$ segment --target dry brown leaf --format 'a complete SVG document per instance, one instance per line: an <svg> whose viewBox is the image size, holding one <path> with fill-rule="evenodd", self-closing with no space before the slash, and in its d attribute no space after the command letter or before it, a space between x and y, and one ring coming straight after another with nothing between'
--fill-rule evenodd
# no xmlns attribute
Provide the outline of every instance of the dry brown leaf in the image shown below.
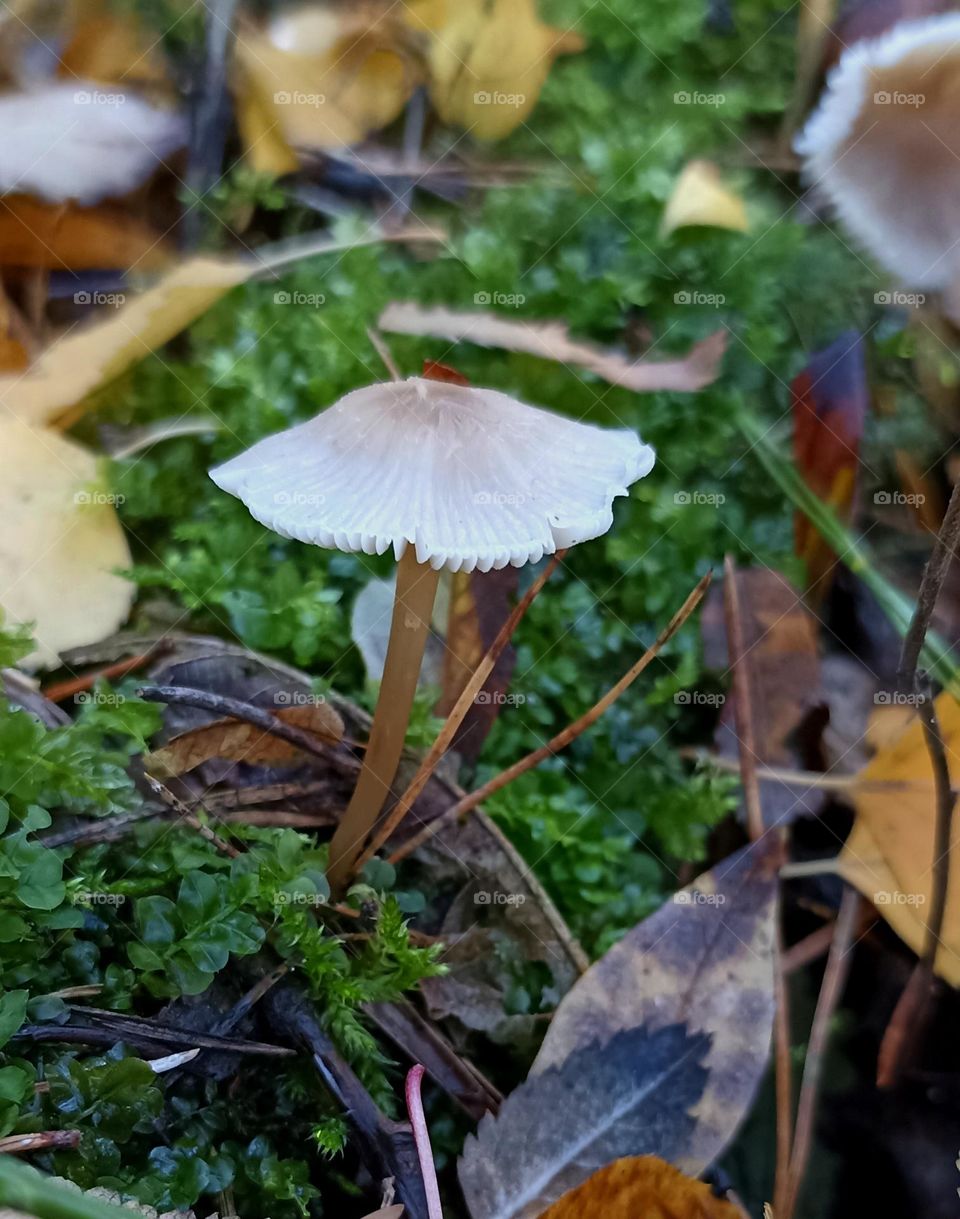
<svg viewBox="0 0 960 1219"><path fill-rule="evenodd" d="M16 420L0 419L0 448L4 461L4 476L0 484L0 518L4 523L0 544L0 605L13 621L35 624L34 635L39 650L27 660L35 664L53 663L61 651L100 640L118 629L125 619L134 595L134 585L113 572L131 565L127 543L109 495L98 488L97 458L78 444L46 429L35 431Z"/></svg>
<svg viewBox="0 0 960 1219"><path fill-rule="evenodd" d="M919 719L915 717L896 740L883 746L859 775L865 786L852 789L858 818L838 860L840 873L876 906L877 911L917 954L923 950L932 894L936 802L932 767ZM960 861L954 858L950 871L947 903L935 965L936 972L954 986L960 986ZM942 693L936 704L953 786L960 782L960 705L949 693ZM884 789L876 781L894 781L896 785ZM957 856L956 842L951 854Z"/></svg>
<svg viewBox="0 0 960 1219"><path fill-rule="evenodd" d="M0 378L0 412L35 425L52 424L72 406L168 341L197 318L230 289L248 278L257 268L257 264L197 257L176 268L139 296L133 297L106 319L68 333L41 355L26 376Z"/></svg>
<svg viewBox="0 0 960 1219"><path fill-rule="evenodd" d="M655 1156L623 1157L595 1173L580 1186L562 1197L541 1215L540 1219L671 1219L739 1219L739 1211L729 1202L716 1196L707 1184L684 1175L676 1168Z"/></svg>
<svg viewBox="0 0 960 1219"><path fill-rule="evenodd" d="M73 5L71 28L67 42L59 57L60 61L59 75L75 81L81 79L123 84L127 86L163 86L167 84L167 75L156 37L144 30L131 11L117 12L101 0L81 0Z"/></svg>
<svg viewBox="0 0 960 1219"><path fill-rule="evenodd" d="M585 43L577 33L550 28L539 19L535 0L458 0L447 7L446 19L439 23L436 11L427 18L435 33L428 52L431 97L439 114L447 122L463 126L482 139L502 138L527 118L534 108L553 62L559 55L581 51Z"/></svg>
<svg viewBox="0 0 960 1219"><path fill-rule="evenodd" d="M48 203L23 195L5 195L0 202L0 265L61 270L78 270L111 268L150 271L161 269L170 262L170 248L154 229L115 206L81 207L71 203L58 204Z"/></svg>
<svg viewBox="0 0 960 1219"><path fill-rule="evenodd" d="M658 361L641 358L633 361L616 353L571 338L565 325L560 322L521 323L486 311L458 311L442 307L424 308L412 302L392 302L381 315L377 325L381 330L418 336L440 338L451 342L466 341L484 346L525 353L544 359L581 366L609 382L637 392L664 390L691 392L701 389L716 379L726 344L725 331L718 331L696 344L683 358Z"/></svg>
<svg viewBox="0 0 960 1219"><path fill-rule="evenodd" d="M670 1158L687 1173L699 1174L721 1153L749 1109L767 1062L773 1017L773 950L777 860L771 848L759 845L746 848L698 878L631 931L582 977L558 1007L531 1072L532 1077L569 1059L574 1052L595 1041L604 1041L619 1031L643 1024L655 1029L681 1021L694 1033L709 1033L712 1042L704 1063L708 1075L693 1114L695 1121L684 1142Z"/></svg>
<svg viewBox="0 0 960 1219"><path fill-rule="evenodd" d="M148 755L146 765L150 773L162 778L173 777L191 770L212 758L218 758L253 764L265 765L303 760L303 751L296 746L267 732L256 725L230 718L224 718L177 736L160 749ZM344 731L343 721L337 712L325 702L315 701L270 709L276 718L287 724L315 734L321 740L335 745L342 739Z"/></svg>
<svg viewBox="0 0 960 1219"><path fill-rule="evenodd" d="M710 161L696 160L689 163L681 173L666 206L661 226L661 235L665 236L682 227L703 226L722 228L737 231L747 231L749 226L745 206L741 198L722 184L718 168Z"/></svg>

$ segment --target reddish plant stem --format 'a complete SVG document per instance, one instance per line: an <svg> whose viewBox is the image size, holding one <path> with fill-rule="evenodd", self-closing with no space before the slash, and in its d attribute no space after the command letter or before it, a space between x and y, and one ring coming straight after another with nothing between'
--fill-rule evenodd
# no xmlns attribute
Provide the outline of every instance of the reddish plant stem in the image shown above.
<svg viewBox="0 0 960 1219"><path fill-rule="evenodd" d="M421 1084L426 1069L419 1063L410 1068L406 1078L405 1094L407 1110L411 1125L424 1185L429 1219L443 1219L438 1184L429 1133L422 1105Z"/></svg>

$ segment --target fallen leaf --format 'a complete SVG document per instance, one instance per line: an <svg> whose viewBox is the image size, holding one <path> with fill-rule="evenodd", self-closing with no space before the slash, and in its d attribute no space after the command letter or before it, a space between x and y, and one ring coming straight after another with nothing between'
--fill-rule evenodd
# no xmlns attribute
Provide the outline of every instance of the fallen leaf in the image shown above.
<svg viewBox="0 0 960 1219"><path fill-rule="evenodd" d="M447 8L446 19L438 25L435 13L431 24L434 31L428 54L431 99L443 121L465 127L474 135L483 139L498 139L508 134L529 116L535 106L554 60L560 55L578 52L586 45L578 33L551 28L540 20L534 0L460 0Z"/></svg>
<svg viewBox="0 0 960 1219"><path fill-rule="evenodd" d="M59 76L75 81L79 79L141 87L162 87L168 84L166 69L158 49L158 40L143 29L132 11L119 12L111 9L101 0L87 0L79 6L80 12L70 31L68 40L59 56Z"/></svg>
<svg viewBox="0 0 960 1219"><path fill-rule="evenodd" d="M0 378L0 406L6 413L36 425L52 423L69 408L162 345L196 319L231 288L247 279L258 268L256 264L197 256L171 271L145 292L130 299L106 319L67 334L45 351L25 376Z"/></svg>
<svg viewBox="0 0 960 1219"><path fill-rule="evenodd" d="M6 195L0 201L0 266L41 268L50 270L129 269L148 271L159 269L170 261L170 251L160 234L119 207L105 206L82 208L72 203L50 204L22 195Z"/></svg>
<svg viewBox="0 0 960 1219"><path fill-rule="evenodd" d="M846 332L825 349L814 354L802 372L791 383L794 425L794 449L797 466L807 485L846 522L850 520L859 467L859 451L870 397L862 338L857 332ZM829 577L837 558L809 518L798 510L795 519L795 550L806 566L807 580L806 592L815 605L821 603L829 588Z"/></svg>
<svg viewBox="0 0 960 1219"><path fill-rule="evenodd" d="M696 391L716 380L726 344L725 331L717 331L694 346L684 358L658 361L643 359L631 360L618 354L571 338L565 325L560 322L522 323L485 311L456 311L442 307L424 308L412 302L392 302L383 312L378 322L379 329L397 333L443 339L450 342L466 341L484 346L525 353L544 359L581 366L610 383L638 392L659 390Z"/></svg>
<svg viewBox="0 0 960 1219"><path fill-rule="evenodd" d="M97 458L79 445L49 430L35 431L18 421L0 419L0 449L4 457L4 478L0 484L0 517L5 522L0 546L0 604L13 621L33 624L38 651L27 658L27 664L52 664L65 649L94 642L114 632L125 619L134 596L134 585L113 572L130 565L130 553L109 495L99 489Z"/></svg>
<svg viewBox="0 0 960 1219"><path fill-rule="evenodd" d="M689 163L681 173L668 200L661 225L661 235L666 236L682 227L705 226L745 232L749 227L745 205L739 196L723 185L718 168L710 161L696 160Z"/></svg>
<svg viewBox="0 0 960 1219"><path fill-rule="evenodd" d="M606 1219L739 1219L741 1212L729 1202L717 1196L708 1184L686 1176L670 1164L655 1156L633 1156L619 1159L595 1173L576 1189L565 1195L543 1213L540 1219L584 1219L595 1216Z"/></svg>
<svg viewBox="0 0 960 1219"><path fill-rule="evenodd" d="M852 794L858 817L838 859L839 873L871 901L893 930L919 955L926 939L926 919L931 908L936 810L932 767L919 718L915 718L893 742L883 745L859 776L864 786L854 786ZM960 868L955 857L949 875L947 902L935 964L936 972L953 986L960 986ZM935 701L953 785L960 783L960 705L949 693L943 693ZM894 782L889 788L878 786L877 781ZM956 843L950 853L957 856Z"/></svg>
<svg viewBox="0 0 960 1219"><path fill-rule="evenodd" d="M167 156L186 142L186 126L179 114L158 108L119 87L107 89L93 81L77 80L68 83L59 81L0 97L0 128L7 134L0 145L0 193L28 193L52 202L71 200L88 206L109 197L126 195L145 180Z"/></svg>
<svg viewBox="0 0 960 1219"><path fill-rule="evenodd" d="M295 150L337 149L355 143L393 121L423 77L419 58L413 51L414 34L392 7L372 2L349 7L317 4L279 15L263 32L248 25L238 36L235 52L237 69L235 91L239 100L238 119L249 161L260 170L287 172L296 166Z"/></svg>
<svg viewBox="0 0 960 1219"><path fill-rule="evenodd" d="M773 768L815 769L817 760L807 748L803 729L823 712L817 625L800 596L784 577L765 566L738 571L736 577L745 652L743 662L750 695L757 762ZM762 806L765 824L770 827L819 810L823 797L818 788L761 779ZM726 674L729 664L723 588L715 586L708 596L701 622L707 665ZM733 697L726 697L715 734L716 751L725 757L738 760L740 750Z"/></svg>
<svg viewBox="0 0 960 1219"><path fill-rule="evenodd" d="M687 1142L695 1120L688 1113L700 1096L708 1074L701 1063L709 1048L709 1036L689 1033L682 1024L670 1024L654 1032L639 1026L578 1049L563 1062L524 1082L506 1098L497 1116L487 1115L479 1122L476 1135L468 1136L459 1163L460 1182L472 1219L535 1219L554 1202L612 1160L634 1153L674 1160Z"/></svg>
<svg viewBox="0 0 960 1219"><path fill-rule="evenodd" d="M531 1071L531 1079L570 1060L587 1045L640 1025L650 1031L682 1022L692 1035L704 1034L709 1047L690 1125L668 1151L651 1148L689 1174L698 1175L722 1153L749 1109L767 1063L773 1018L773 953L776 888L775 851L751 845L699 877L631 931L583 976L559 1005Z"/></svg>
<svg viewBox="0 0 960 1219"><path fill-rule="evenodd" d="M272 764L303 760L303 751L283 740L250 723L225 717L175 737L164 746L148 755L144 763L150 773L162 778L173 777L189 771L213 758L229 759L250 764ZM342 739L344 730L343 721L334 709L321 700L288 706L270 707L271 713L286 724L314 733L321 740L335 745Z"/></svg>

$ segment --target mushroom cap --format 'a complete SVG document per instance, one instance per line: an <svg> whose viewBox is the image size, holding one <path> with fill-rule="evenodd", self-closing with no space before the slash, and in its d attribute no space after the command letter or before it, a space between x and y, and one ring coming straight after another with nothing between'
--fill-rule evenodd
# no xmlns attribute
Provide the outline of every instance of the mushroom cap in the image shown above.
<svg viewBox="0 0 960 1219"><path fill-rule="evenodd" d="M503 393L414 377L404 381L376 384L351 392L312 420L266 439L210 472L217 485L241 499L256 519L281 536L346 551L382 554L391 547L399 560L408 543L415 545L417 560L437 568L468 571L517 566L605 533L612 524L612 500L653 467L654 453L634 432L585 425L522 403Z"/></svg>
<svg viewBox="0 0 960 1219"><path fill-rule="evenodd" d="M897 24L881 37L858 42L846 50L829 75L822 101L795 142L807 179L828 197L845 226L881 264L912 286L936 289L948 286L960 271L960 14L952 13Z"/></svg>

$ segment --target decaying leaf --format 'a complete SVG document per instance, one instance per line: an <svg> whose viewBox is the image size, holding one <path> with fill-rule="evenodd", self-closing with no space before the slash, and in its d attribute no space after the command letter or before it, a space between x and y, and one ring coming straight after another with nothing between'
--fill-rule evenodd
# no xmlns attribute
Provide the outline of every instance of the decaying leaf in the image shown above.
<svg viewBox="0 0 960 1219"><path fill-rule="evenodd" d="M767 1062L773 1019L773 952L777 865L772 850L756 845L741 850L676 894L660 910L633 929L584 975L560 1004L532 1069L531 1078L568 1061L583 1047L639 1025L652 1030L682 1022L694 1034L706 1034L710 1046L691 1124L668 1152L656 1150L688 1173L699 1174L724 1150L749 1108Z"/></svg>
<svg viewBox="0 0 960 1219"><path fill-rule="evenodd" d="M79 79L109 83L123 82L124 87L149 87L155 89L169 84L157 38L142 27L132 10L120 11L105 0L85 0L84 4L72 4L74 21L66 43L59 55L59 74L70 81Z"/></svg>
<svg viewBox="0 0 960 1219"><path fill-rule="evenodd" d="M792 769L814 767L816 759L806 754L803 729L822 705L822 696L817 625L798 593L783 576L764 566L737 571L736 579L745 653L743 661L753 718L757 761L769 767ZM821 807L822 792L801 784L761 780L763 819L768 826L784 823ZM719 672L727 672L729 664L723 590L717 586L710 592L701 622L707 663ZM734 699L726 698L715 735L717 750L723 756L737 760L740 752Z"/></svg>
<svg viewBox="0 0 960 1219"><path fill-rule="evenodd" d="M48 348L25 376L0 378L0 411L35 425L52 423L70 407L117 376L185 328L231 288L247 279L257 268L258 264L199 257L191 259L160 279L152 288L126 302L107 319L70 333Z"/></svg>
<svg viewBox="0 0 960 1219"><path fill-rule="evenodd" d="M681 173L666 206L661 226L661 234L665 236L682 227L705 226L746 232L749 226L745 206L742 199L722 183L718 168L710 161L696 160L689 163Z"/></svg>
<svg viewBox="0 0 960 1219"><path fill-rule="evenodd" d="M117 629L126 617L134 595L134 585L114 572L131 564L129 550L109 494L100 489L96 457L76 443L48 430L35 431L17 420L4 419L0 421L0 448L4 462L4 476L0 484L0 516L4 523L0 545L0 604L13 622L35 623L34 634L39 649L27 662L52 664L62 650L99 640Z"/></svg>
<svg viewBox="0 0 960 1219"><path fill-rule="evenodd" d="M581 366L608 382L638 392L665 390L694 392L716 380L726 344L725 331L717 331L695 345L684 358L658 361L643 359L631 360L621 355L571 338L565 324L558 322L521 323L484 310L468 311L449 310L443 307L424 308L412 302L392 302L383 312L377 325L380 329L397 333L445 339L450 342L466 341L484 346L525 353L544 359Z"/></svg>
<svg viewBox="0 0 960 1219"><path fill-rule="evenodd" d="M153 106L136 95L117 88L105 95L104 87L91 81L52 82L22 93L9 93L0 98L0 127L6 134L0 148L0 193L29 193L51 202L74 201L86 205L129 193L149 176L165 158L185 143L187 126L179 115Z"/></svg>
<svg viewBox="0 0 960 1219"><path fill-rule="evenodd" d="M429 47L430 95L438 112L444 121L468 128L472 134L484 139L498 139L508 134L529 116L536 104L555 57L583 50L584 42L578 33L551 28L540 21L535 0L459 0L447 6L445 19L437 26Z"/></svg>
<svg viewBox="0 0 960 1219"><path fill-rule="evenodd" d="M678 1219L739 1219L740 1213L731 1203L717 1196L707 1184L686 1176L670 1164L655 1156L633 1156L620 1159L601 1169L576 1189L565 1195L545 1211L539 1219Z"/></svg>
<svg viewBox="0 0 960 1219"><path fill-rule="evenodd" d="M179 735L148 756L145 763L149 772L162 778L175 776L191 770L212 758L219 758L255 764L273 764L302 760L304 754L295 746L266 732L257 726L227 717ZM343 721L332 707L321 700L307 703L269 708L276 718L288 724L313 733L321 740L335 745L342 739L344 730Z"/></svg>
<svg viewBox="0 0 960 1219"><path fill-rule="evenodd" d="M904 941L917 953L922 952L931 902L936 809L932 767L919 719L915 718L896 740L881 747L860 776L865 785L852 789L858 818L838 860L840 873L876 906L877 910ZM935 965L936 972L954 986L960 986L960 866L954 858L949 874L948 896ZM936 704L953 786L960 782L960 705L949 693L942 693ZM889 788L879 787L877 781L893 781ZM951 855L958 853L954 842Z"/></svg>
<svg viewBox="0 0 960 1219"><path fill-rule="evenodd" d="M101 205L95 208L82 208L70 203L50 204L22 195L8 195L0 199L0 266L75 270L114 268L135 269L146 272L163 268L170 260L170 248L155 230L118 207Z"/></svg>
<svg viewBox="0 0 960 1219"><path fill-rule="evenodd" d="M673 1161L688 1142L694 1123L689 1111L700 1097L708 1074L701 1063L709 1048L709 1036L689 1033L682 1024L672 1024L655 1031L635 1027L579 1049L562 1062L529 1079L506 1098L497 1117L488 1114L480 1122L475 1136L468 1136L459 1165L460 1180L472 1219L532 1219L611 1160L630 1154L657 1155Z"/></svg>

